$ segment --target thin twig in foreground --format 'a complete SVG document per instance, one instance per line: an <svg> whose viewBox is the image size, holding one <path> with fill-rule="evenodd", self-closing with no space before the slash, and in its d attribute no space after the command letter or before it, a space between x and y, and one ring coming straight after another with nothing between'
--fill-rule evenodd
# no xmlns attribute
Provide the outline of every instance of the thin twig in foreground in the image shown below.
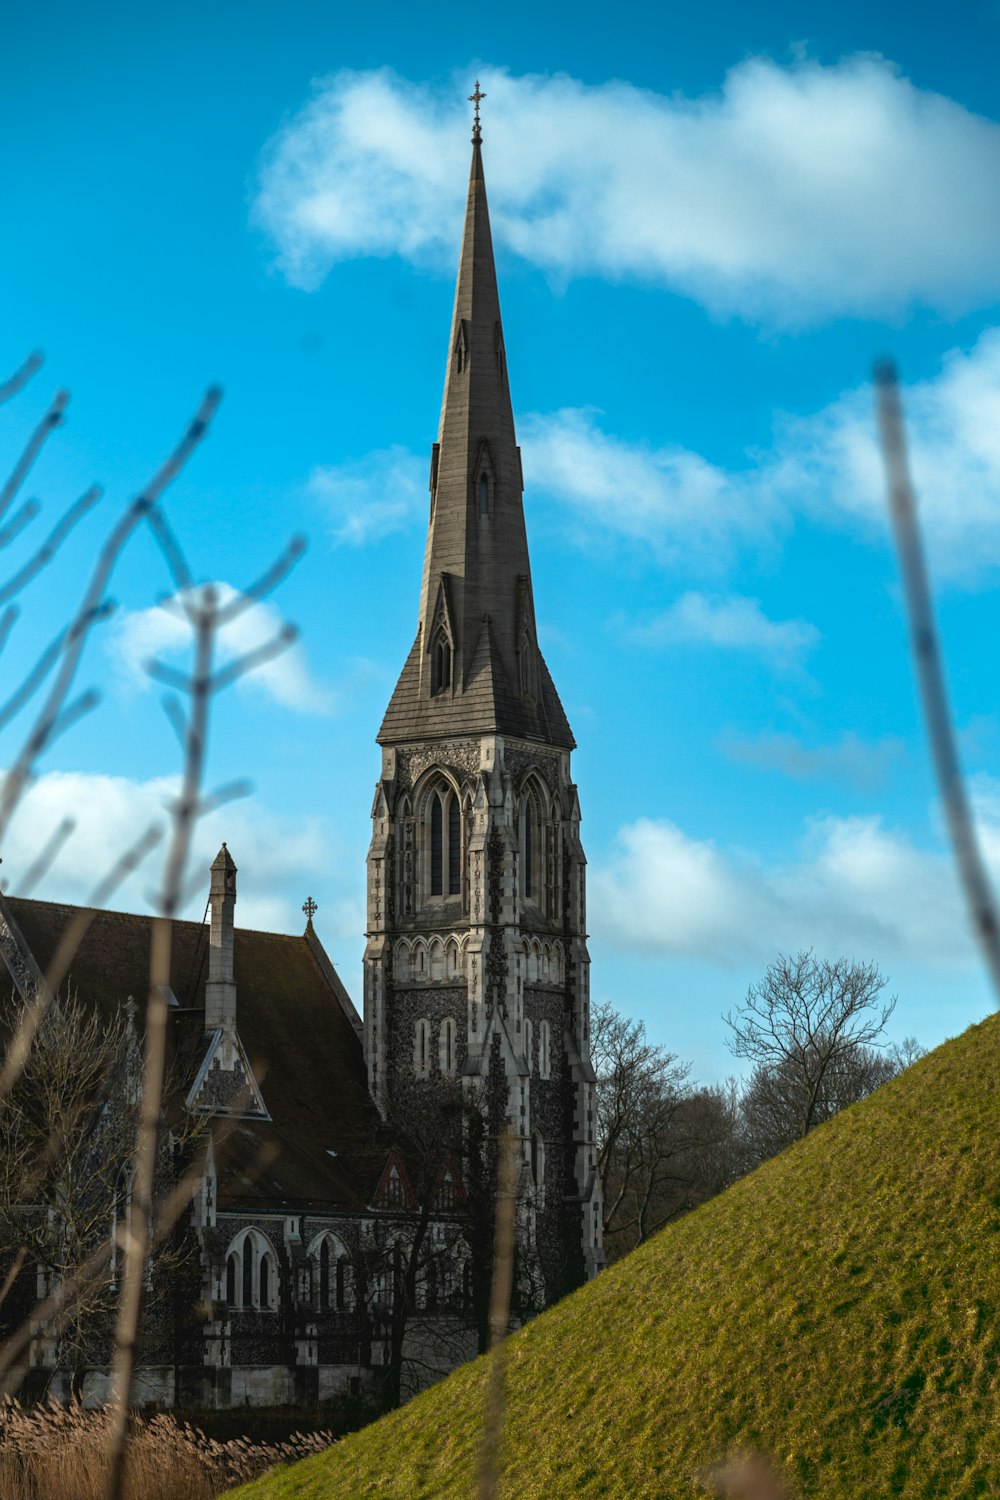
<svg viewBox="0 0 1000 1500"><path fill-rule="evenodd" d="M494 1260L490 1307L490 1346L492 1353L487 1372L486 1406L480 1452L478 1491L479 1500L495 1500L499 1493L505 1403L503 1341L508 1332L513 1268L517 1143L511 1130L506 1128L500 1140L498 1193L496 1207Z"/></svg>
<svg viewBox="0 0 1000 1500"><path fill-rule="evenodd" d="M150 966L150 988L145 1020L145 1043L141 1109L133 1183L133 1205L125 1247L123 1284L115 1333L115 1345L112 1375L112 1405L107 1500L123 1500L128 1416L153 1207L156 1160L166 1054L167 1002L170 968L171 920L161 917L153 921Z"/></svg>
<svg viewBox="0 0 1000 1500"><path fill-rule="evenodd" d="M886 470L890 509L907 605L911 643L923 706L925 722L946 821L972 923L996 992L1000 998L1000 926L993 892L981 854L958 756L934 618L931 593L908 462L903 414L895 368L890 361L882 361L874 368L879 428Z"/></svg>
<svg viewBox="0 0 1000 1500"><path fill-rule="evenodd" d="M218 388L210 388L180 441L142 493L130 504L109 536L97 560L77 616L67 635L59 671L44 705L16 762L5 778L0 803L0 841L4 837L20 798L33 773L35 762L50 742L71 687L89 631L104 609L104 592L118 557L133 532L149 515L165 490L181 471L204 435L221 398Z"/></svg>

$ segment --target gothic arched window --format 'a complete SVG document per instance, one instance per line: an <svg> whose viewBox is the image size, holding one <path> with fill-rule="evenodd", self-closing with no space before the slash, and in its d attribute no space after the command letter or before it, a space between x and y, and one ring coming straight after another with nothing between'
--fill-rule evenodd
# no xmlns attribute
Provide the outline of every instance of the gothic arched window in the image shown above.
<svg viewBox="0 0 1000 1500"><path fill-rule="evenodd" d="M417 1021L415 1030L414 1063L415 1072L418 1077L425 1078L429 1076L431 1068L430 1049L430 1023L428 1019L422 1018Z"/></svg>
<svg viewBox="0 0 1000 1500"><path fill-rule="evenodd" d="M235 1307L237 1303L237 1257L234 1251L227 1259L226 1280L226 1302L231 1307Z"/></svg>
<svg viewBox="0 0 1000 1500"><path fill-rule="evenodd" d="M548 1020L541 1020L539 1030L539 1053L538 1058L540 1078L546 1079L550 1078L551 1064L550 1051L551 1047L550 1034L550 1026Z"/></svg>
<svg viewBox="0 0 1000 1500"><path fill-rule="evenodd" d="M448 782L441 780L432 785L423 799L418 853L422 899L461 896L463 888L463 815L459 797Z"/></svg>
<svg viewBox="0 0 1000 1500"><path fill-rule="evenodd" d="M532 803L530 798L525 798L523 821L523 845L522 862L524 895L529 898L533 896L533 848L534 836Z"/></svg>
<svg viewBox="0 0 1000 1500"><path fill-rule="evenodd" d="M441 1022L439 1042L439 1063L442 1074L452 1077L456 1070L456 1023L452 1017L447 1017Z"/></svg>
<svg viewBox="0 0 1000 1500"><path fill-rule="evenodd" d="M490 492L489 477L485 471L480 474L478 486L479 512L481 516L485 516L489 514L490 501Z"/></svg>
<svg viewBox="0 0 1000 1500"><path fill-rule="evenodd" d="M524 1024L524 1047L525 1059L527 1064L529 1075L532 1073L533 1065L533 1029L531 1020L526 1020Z"/></svg>
<svg viewBox="0 0 1000 1500"><path fill-rule="evenodd" d="M324 1238L321 1242L319 1256L319 1304L321 1309L327 1309L330 1304L330 1248L328 1239Z"/></svg>
<svg viewBox="0 0 1000 1500"><path fill-rule="evenodd" d="M336 1263L336 1306L338 1310L343 1310L346 1304L346 1283L348 1264L346 1256L339 1256Z"/></svg>
<svg viewBox="0 0 1000 1500"><path fill-rule="evenodd" d="M431 651L431 695L438 694L451 686L451 675L452 653L450 640L444 630L440 629L434 638Z"/></svg>
<svg viewBox="0 0 1000 1500"><path fill-rule="evenodd" d="M457 797L452 792L448 804L448 893L453 896L461 893L461 816Z"/></svg>
<svg viewBox="0 0 1000 1500"><path fill-rule="evenodd" d="M434 792L431 803L431 853L430 892L432 896L442 894L443 882L443 823L441 795Z"/></svg>
<svg viewBox="0 0 1000 1500"><path fill-rule="evenodd" d="M544 1206L545 1149L541 1135L537 1130L532 1134L530 1147L531 1157L531 1172L536 1194L536 1201L539 1207Z"/></svg>
<svg viewBox="0 0 1000 1500"><path fill-rule="evenodd" d="M259 1306L263 1309L269 1308L271 1304L271 1263L269 1254L265 1253L261 1256L259 1270Z"/></svg>
<svg viewBox="0 0 1000 1500"><path fill-rule="evenodd" d="M250 1308L254 1305L253 1290L253 1243L252 1236L248 1233L244 1239L242 1251L242 1300L241 1305L245 1308Z"/></svg>

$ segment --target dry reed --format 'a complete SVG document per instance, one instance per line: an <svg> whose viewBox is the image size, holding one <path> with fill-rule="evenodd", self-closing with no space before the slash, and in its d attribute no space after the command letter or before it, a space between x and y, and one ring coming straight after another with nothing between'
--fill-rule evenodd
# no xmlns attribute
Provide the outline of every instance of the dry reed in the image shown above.
<svg viewBox="0 0 1000 1500"><path fill-rule="evenodd" d="M331 1432L295 1433L285 1442L259 1443L243 1437L220 1441L210 1438L198 1429L161 1413L148 1420L133 1418L125 1470L125 1496L153 1500L212 1500L230 1487L250 1481L279 1466L324 1450L334 1441ZM7 1396L0 1400L0 1500L100 1500L108 1479L108 1454L112 1425L111 1408L86 1411L76 1402L67 1407L53 1402L28 1409Z"/></svg>

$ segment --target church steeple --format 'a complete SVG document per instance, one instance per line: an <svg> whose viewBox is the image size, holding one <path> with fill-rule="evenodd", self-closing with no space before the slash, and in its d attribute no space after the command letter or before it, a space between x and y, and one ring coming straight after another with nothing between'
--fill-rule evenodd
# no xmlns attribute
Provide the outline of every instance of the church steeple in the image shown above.
<svg viewBox="0 0 1000 1500"><path fill-rule="evenodd" d="M430 506L417 635L377 737L383 745L463 733L505 733L571 749L575 742L537 643L529 558L522 500L523 483L510 395L482 157L477 88L471 169L438 436L431 458Z"/></svg>

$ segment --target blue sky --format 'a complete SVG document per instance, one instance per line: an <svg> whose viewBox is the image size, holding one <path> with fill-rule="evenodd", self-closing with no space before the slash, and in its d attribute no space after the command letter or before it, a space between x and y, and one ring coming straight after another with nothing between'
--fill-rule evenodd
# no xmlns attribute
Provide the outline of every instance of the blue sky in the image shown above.
<svg viewBox="0 0 1000 1500"><path fill-rule="evenodd" d="M968 2L950 7L842 4L616 8L595 5L344 9L313 4L23 9L9 20L0 67L7 307L0 360L9 369L37 346L48 360L32 387L0 411L1 452L12 456L57 386L72 391L69 418L31 477L49 518L95 478L107 495L27 605L7 653L9 673L51 634L112 517L157 465L211 381L226 391L211 434L172 493L168 509L199 578L245 587L294 533L309 537L309 551L269 608L244 620L242 644L262 639L281 615L302 627L302 645L220 701L210 743L213 780L249 776L254 794L205 820L196 855L206 865L225 836L240 866L240 919L292 932L307 893L319 902L317 925L352 992L359 995L364 865L380 717L414 633L430 449L436 430L467 165L467 92L483 78L485 150L542 643L573 725L591 883L593 993L639 1016L705 1080L728 1071L721 1017L780 948L877 959L900 998L894 1029L931 1045L982 1016L990 1003L958 904L923 742L882 503L867 384L873 358L891 352L902 368L955 712L988 858L1000 869L1000 734L993 653L1000 540L1000 5ZM149 539L136 539L114 576L118 615L93 638L84 676L103 690L102 709L54 748L1 853L12 890L67 809L79 825L36 894L81 901L126 833L160 805L177 766L176 744L140 665L154 649L178 661L170 619L154 606L171 585ZM157 874L153 860L118 895L132 909L147 904Z"/></svg>

